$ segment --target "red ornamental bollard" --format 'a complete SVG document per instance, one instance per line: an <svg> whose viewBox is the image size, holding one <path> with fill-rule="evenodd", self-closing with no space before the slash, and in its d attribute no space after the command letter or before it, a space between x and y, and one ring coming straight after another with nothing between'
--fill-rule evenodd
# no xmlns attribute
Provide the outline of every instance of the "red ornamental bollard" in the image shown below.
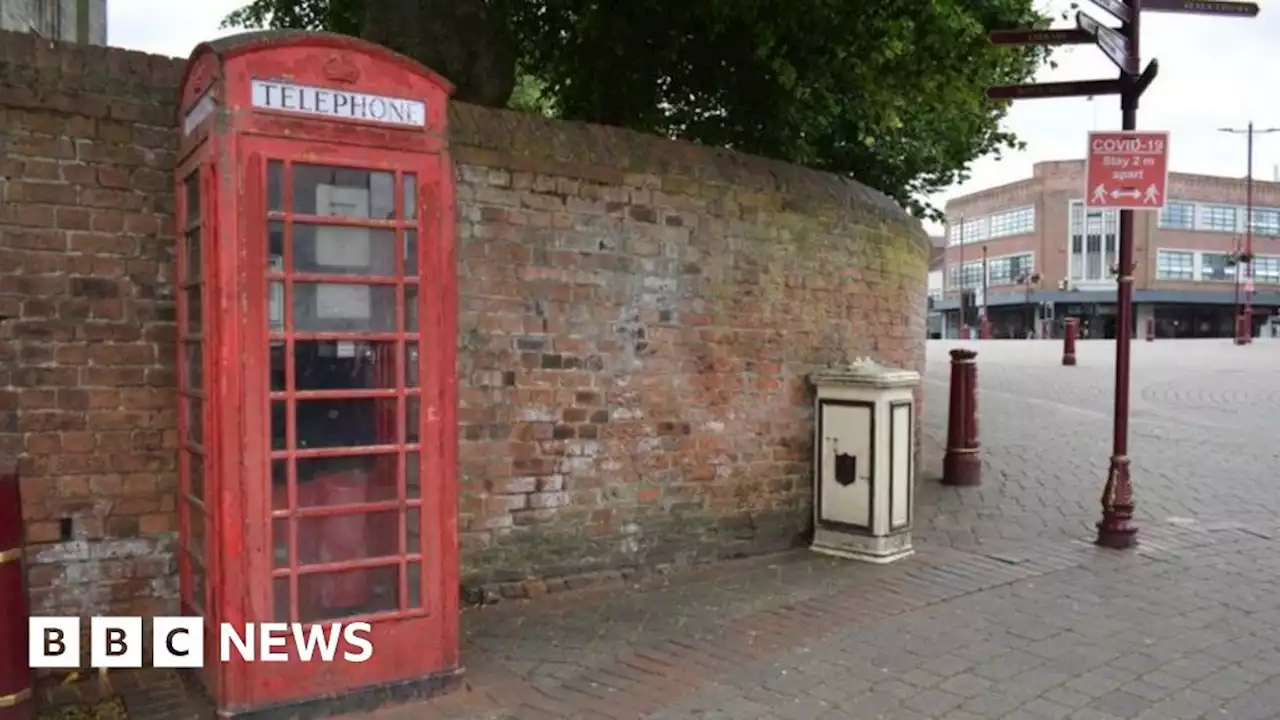
<svg viewBox="0 0 1280 720"><path fill-rule="evenodd" d="M1251 340L1251 324L1249 318L1243 313L1236 317L1234 345L1247 345Z"/></svg>
<svg viewBox="0 0 1280 720"><path fill-rule="evenodd" d="M25 584L22 510L18 475L15 461L0 456L0 720L33 720L35 716L32 672L27 664L29 608Z"/></svg>
<svg viewBox="0 0 1280 720"><path fill-rule="evenodd" d="M1155 338L1155 323L1154 318L1148 318L1146 325L1146 342L1153 342Z"/></svg>
<svg viewBox="0 0 1280 720"><path fill-rule="evenodd" d="M951 378L947 446L944 458L943 484L955 486L978 486L981 482L981 460L979 455L977 403L976 351L964 349L951 350Z"/></svg>
<svg viewBox="0 0 1280 720"><path fill-rule="evenodd" d="M1063 366L1076 366L1076 341L1078 320L1074 318L1067 318L1064 324L1064 335L1062 363Z"/></svg>

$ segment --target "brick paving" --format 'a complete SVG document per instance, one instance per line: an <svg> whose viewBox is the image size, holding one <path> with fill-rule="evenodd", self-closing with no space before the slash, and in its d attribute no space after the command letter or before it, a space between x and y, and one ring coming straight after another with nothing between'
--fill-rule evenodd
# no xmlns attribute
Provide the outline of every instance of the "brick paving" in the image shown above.
<svg viewBox="0 0 1280 720"><path fill-rule="evenodd" d="M1099 550L1088 543L1109 450L1110 342L1082 342L1079 368L1061 368L1055 342L978 343L985 484L964 491L939 487L934 479L945 408L945 343L931 343L924 424L930 464L918 492L918 555L885 568L834 560L799 551L466 612L468 678L463 690L438 699L354 717L388 720L609 719L874 719L1071 718L1082 720L1280 717L1280 495L1272 487L1280 475L1274 429L1280 421L1280 344L1235 348L1226 341L1135 344L1133 457L1142 546L1131 553Z"/></svg>
<svg viewBox="0 0 1280 720"><path fill-rule="evenodd" d="M1061 342L1036 340L969 344L979 350L980 428L985 451L984 486L976 490L943 490L926 482L917 519L917 539L956 546L987 538L1069 538L1091 533L1100 511L1099 498L1111 449L1114 343L1100 340L1079 342L1077 368L1060 366ZM1244 520L1266 521L1280 513L1280 493L1275 491L1280 467L1280 447L1274 429L1280 422L1280 343L1262 341L1238 348L1227 340L1134 342L1130 445L1138 518L1144 522ZM958 344L935 341L928 346L925 433L940 442L945 436L947 351Z"/></svg>

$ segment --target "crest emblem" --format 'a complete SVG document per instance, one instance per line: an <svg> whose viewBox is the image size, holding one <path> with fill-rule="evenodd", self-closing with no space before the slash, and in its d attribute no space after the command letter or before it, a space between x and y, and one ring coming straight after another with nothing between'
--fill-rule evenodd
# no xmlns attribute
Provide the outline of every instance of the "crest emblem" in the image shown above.
<svg viewBox="0 0 1280 720"><path fill-rule="evenodd" d="M350 60L341 56L333 56L323 65L323 73L327 80L348 84L353 84L357 82L360 76L360 71Z"/></svg>

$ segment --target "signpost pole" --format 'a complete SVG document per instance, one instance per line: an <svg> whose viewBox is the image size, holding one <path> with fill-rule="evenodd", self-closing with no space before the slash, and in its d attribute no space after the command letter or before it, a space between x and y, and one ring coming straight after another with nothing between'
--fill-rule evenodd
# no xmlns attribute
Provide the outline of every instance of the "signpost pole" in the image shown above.
<svg viewBox="0 0 1280 720"><path fill-rule="evenodd" d="M1116 144L1095 148L1091 137L1086 205L1120 207L1120 255L1117 270L1117 321L1113 450L1102 500L1102 518L1097 524L1097 545L1124 550L1136 544L1137 528L1132 521L1134 507L1128 453L1131 343L1134 332L1133 289L1135 225L1134 207L1157 210L1163 205L1167 182L1167 132L1163 141L1144 148L1136 132L1139 99L1159 72L1155 59L1138 76L1140 16L1144 8L1144 0L1092 0L1094 4L1122 23L1119 33L1084 13L1077 14L1077 29L1046 30L1023 29L993 31L988 38L995 45L1055 44L1083 44L1088 37L1121 69L1119 80L1092 80L1021 85L998 85L987 87L987 98L1003 100L1110 94L1121 95L1122 129L1137 144L1132 150ZM1247 0L1145 0L1145 10L1160 12L1243 17L1256 17L1259 13L1258 3ZM1117 157L1138 158L1145 191L1131 185L1115 187L1116 173L1101 173L1096 179L1090 166L1096 150ZM1062 364L1074 364L1074 353L1064 356ZM1251 245L1251 225L1246 228L1246 245ZM1146 177L1146 168L1156 177ZM1253 277L1250 262L1247 277Z"/></svg>
<svg viewBox="0 0 1280 720"><path fill-rule="evenodd" d="M1102 518L1097 524L1096 545L1117 549L1131 548L1136 542L1137 528L1132 521L1134 507L1128 454L1131 344L1133 331L1133 291L1135 220L1133 209L1121 209L1119 221L1119 271L1117 279L1117 323L1113 433L1113 448L1108 475L1102 497ZM1131 132L1137 128L1138 95L1134 76L1122 72L1122 80L1126 86L1121 94L1122 130ZM1139 58L1141 0L1130 0L1131 16L1121 29L1128 42L1130 57Z"/></svg>

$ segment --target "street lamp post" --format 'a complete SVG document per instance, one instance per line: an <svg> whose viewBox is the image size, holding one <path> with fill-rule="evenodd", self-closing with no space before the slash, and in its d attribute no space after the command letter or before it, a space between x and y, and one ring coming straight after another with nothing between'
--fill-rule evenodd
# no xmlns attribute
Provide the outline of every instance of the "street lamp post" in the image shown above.
<svg viewBox="0 0 1280 720"><path fill-rule="evenodd" d="M1024 335L1027 339L1032 339L1032 332L1035 328L1035 310L1031 304L1032 285L1040 283L1041 278L1041 274L1034 272L1029 273L1025 272L1018 277L1017 282L1024 286L1024 304L1026 308L1026 325Z"/></svg>
<svg viewBox="0 0 1280 720"><path fill-rule="evenodd" d="M1244 308L1242 313L1237 299L1237 314L1235 338L1235 344L1242 345L1250 343L1252 339L1253 313L1252 303L1254 270L1253 263L1253 144L1254 134L1268 134L1280 131L1280 127L1257 129L1251 120L1244 129L1234 128L1219 128L1221 132L1246 135L1247 166L1245 235L1243 252L1238 254L1236 269L1237 289L1241 272L1241 262L1247 280L1244 296Z"/></svg>
<svg viewBox="0 0 1280 720"><path fill-rule="evenodd" d="M961 339L969 340L969 328L966 314L968 310L965 293L968 285L966 269L964 259L965 231L965 223L964 216L960 215L958 224L959 230L959 243L958 276L960 291L958 303L959 311L959 323Z"/></svg>
<svg viewBox="0 0 1280 720"><path fill-rule="evenodd" d="M988 249L986 245L982 245L982 297L980 327L980 335L981 339L990 339L991 330L988 310L989 306L988 289L989 281L988 258Z"/></svg>

